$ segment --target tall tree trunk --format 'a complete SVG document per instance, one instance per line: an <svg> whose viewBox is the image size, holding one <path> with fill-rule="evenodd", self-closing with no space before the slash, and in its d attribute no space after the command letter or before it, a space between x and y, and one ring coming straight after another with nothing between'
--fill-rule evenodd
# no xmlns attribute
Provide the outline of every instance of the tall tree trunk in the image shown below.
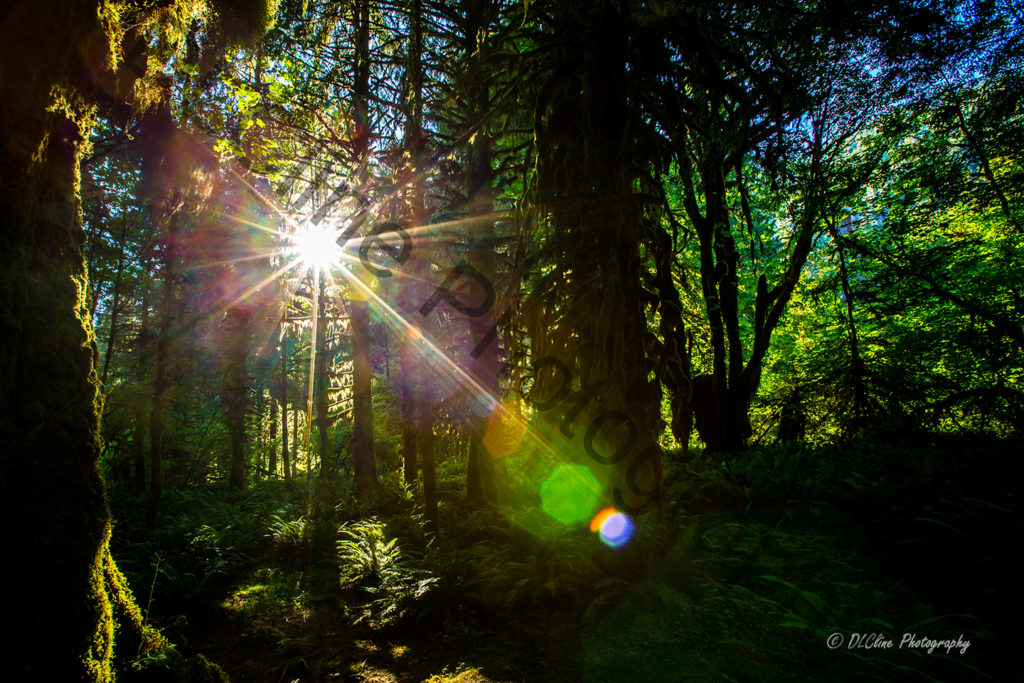
<svg viewBox="0 0 1024 683"><path fill-rule="evenodd" d="M292 471L291 476L293 480L297 477L297 467L299 456L299 436L298 438L299 422L300 409L297 404L293 412L292 431Z"/></svg>
<svg viewBox="0 0 1024 683"><path fill-rule="evenodd" d="M140 492L145 491L146 475L146 445L145 412L143 402L137 402L133 407L132 455L133 461L133 488Z"/></svg>
<svg viewBox="0 0 1024 683"><path fill-rule="evenodd" d="M431 427L433 415L425 415L421 417L423 423L427 424L427 428L418 430L416 437L418 442L418 449L421 459L423 482L423 511L426 529L435 533L438 529L438 505L436 487L435 456L435 436Z"/></svg>
<svg viewBox="0 0 1024 683"><path fill-rule="evenodd" d="M145 404L142 400L133 401L133 443L132 448L134 460L134 488L140 492L145 490L146 476L146 436L147 426ZM136 340L135 351L138 355L138 367L141 377L147 377L147 356L150 348L151 338L149 304L149 289L145 287L141 305L142 311L141 315L140 330Z"/></svg>
<svg viewBox="0 0 1024 683"><path fill-rule="evenodd" d="M656 267L654 282L659 300L659 331L662 343L662 352L656 367L659 378L666 387L670 397L671 427L672 435L687 454L693 420L693 403L692 368L689 344L691 337L688 333L682 317L683 308L681 299L673 277L673 239L659 224L647 225L650 236Z"/></svg>
<svg viewBox="0 0 1024 683"><path fill-rule="evenodd" d="M483 44L478 44L479 37L486 34L491 22L492 0L464 0L465 21L461 36L463 52L468 62L466 86L470 89L466 94L469 101L469 120L477 126L468 145L466 186L470 217L489 215L493 209L493 177L490 128L487 112L489 108L489 80L485 77L487 53ZM470 443L467 467L467 505L473 509L493 501L496 497L495 473L492 454L487 449L485 437L490 420L499 416L500 390L497 376L500 368L500 345L492 342L475 361L472 370L476 381L487 394L470 398ZM468 254L470 263L491 283L497 282L495 225L491 222L473 221L469 227ZM500 310L492 309L488 314L468 319L475 347L487 336L496 323ZM414 53L419 54L420 46L414 43Z"/></svg>
<svg viewBox="0 0 1024 683"><path fill-rule="evenodd" d="M165 416L168 391L171 385L170 352L172 334L171 327L173 320L172 309L175 296L175 281L174 272L175 266L176 216L170 216L166 226L166 239L163 258L163 279L160 309L160 328L157 342L153 400L150 415L150 481L146 520L148 525L152 526L156 520L162 488L162 463L165 450ZM154 216L161 214L159 207L154 207L153 212Z"/></svg>
<svg viewBox="0 0 1024 683"><path fill-rule="evenodd" d="M353 355L353 408L352 459L356 483L359 490L365 494L373 494L377 488L377 476L375 462L372 423L371 370L368 349L369 314L363 302L353 302L350 308Z"/></svg>
<svg viewBox="0 0 1024 683"><path fill-rule="evenodd" d="M286 342L282 334L281 345L281 408L282 460L284 471L285 487L286 491L291 491L291 482L292 476L289 456L288 422L287 418L288 410L288 383L287 366L288 354Z"/></svg>
<svg viewBox="0 0 1024 683"><path fill-rule="evenodd" d="M278 409L278 405L276 399L270 395L270 424L268 464L269 475L276 479L278 466L276 441L277 437L278 423L277 415Z"/></svg>
<svg viewBox="0 0 1024 683"><path fill-rule="evenodd" d="M403 424L402 428L403 458L403 481L405 485L415 487L417 483L417 473L418 467L416 431L414 427L415 416L414 414L415 406L409 386L410 375L403 362L402 396L402 410Z"/></svg>
<svg viewBox="0 0 1024 683"><path fill-rule="evenodd" d="M415 231L412 240L412 252L404 267L412 276L410 284L402 286L397 295L398 310L408 319L422 324L422 337L434 337L435 320L420 317L416 310L429 293L431 237L423 232L427 223L427 212L422 174L424 162L423 97L424 70L422 64L423 40L423 9L421 0L414 0L409 7L410 38L407 47L407 64L405 86L405 113L403 145L409 155L409 166L401 170L408 176L403 190L408 219ZM435 397L429 374L429 359L417 336L404 335L399 341L403 388L402 406L403 418L403 475L407 486L417 481L417 467L422 478L421 488L425 519L428 529L436 530L438 526L436 485L434 424L436 408Z"/></svg>
<svg viewBox="0 0 1024 683"><path fill-rule="evenodd" d="M634 514L657 502L660 483L660 390L649 378L653 364L644 351L647 326L645 304L648 297L640 278L640 245L645 236L639 206L633 195L633 164L630 126L627 20L619 3L606 0L595 3L570 5L556 20L572 39L565 49L568 62L552 86L560 89L545 117L537 122L537 186L558 198L546 207L553 224L552 242L563 277L533 296L546 298L545 306L559 314L556 331L542 315L532 321L535 356L556 355L586 388L577 401L565 400L560 405L566 412L558 428L571 438L590 431L586 423L597 424L597 451L593 439L580 439L593 460L611 465L606 477L618 507ZM552 379L534 383L549 385L560 380L561 373L552 373ZM575 25L581 15L586 19L581 31ZM566 82L562 73L576 74Z"/></svg>
<svg viewBox="0 0 1024 683"><path fill-rule="evenodd" d="M184 195L188 190L180 181L179 170L187 154L181 142L182 138L174 122L169 102L170 92L164 91L164 100L141 116L138 126L144 185L143 193L149 201L150 217L162 240L162 284L153 399L150 415L150 492L147 510L147 522L152 525L156 519L163 481L162 466L167 457L181 451L172 447L168 438L168 407L170 390L178 381L183 354L176 348L180 341L179 326L185 315L185 298L180 296L181 230L182 207L185 203ZM172 416L180 416L185 407L179 401Z"/></svg>
<svg viewBox="0 0 1024 683"><path fill-rule="evenodd" d="M954 105L954 109L958 123L971 151L979 161L985 177L997 198L1006 221L1019 235L1024 235L1024 230L1010 206L1002 185L996 177L992 169L989 157L983 143L965 118L961 101L955 90L950 90Z"/></svg>
<svg viewBox="0 0 1024 683"><path fill-rule="evenodd" d="M851 366L851 379L854 391L853 404L851 411L853 415L850 425L853 431L859 429L868 413L867 393L865 383L865 366L861 355L854 311L853 295L849 283L846 257L841 239L837 228L833 222L828 221L828 230L836 246L839 263L840 282L847 313L849 347Z"/></svg>
<svg viewBox="0 0 1024 683"><path fill-rule="evenodd" d="M0 161L0 302L0 431L6 443L0 462L0 497L4 519L21 521L7 525L5 544L12 552L5 564L8 587L4 618L10 626L0 645L7 680L106 682L139 651L144 635L150 648L156 640L145 628L126 582L111 558L108 544L111 530L104 485L97 466L100 444L97 377L94 366L94 340L86 306L87 281L78 195L79 166L91 128L92 112L73 90L83 77L81 54L108 41L98 21L97 4L89 1L8 3L0 20Z"/></svg>
<svg viewBox="0 0 1024 683"><path fill-rule="evenodd" d="M229 486L233 489L240 489L244 486L247 461L246 448L245 418L247 410L248 378L246 371L246 360L248 353L248 335L250 311L237 306L227 313L224 321L227 357L224 377L225 421L230 440Z"/></svg>
<svg viewBox="0 0 1024 683"><path fill-rule="evenodd" d="M731 231L726 177L741 164L743 157L738 149L727 149L724 140L731 139L732 122L712 118L702 133L688 132L678 139L678 157L681 162L685 209L699 237L701 283L713 354L711 385L700 401L695 395L692 404L702 438L710 451L735 452L743 448L750 433L749 406L759 386L763 361L769 348L772 335L799 279L813 243L814 226L824 200L821 194L822 126L820 121L813 121L813 136L808 181L795 234L791 242L786 270L775 286L769 288L764 274L759 277L754 303L754 329L748 358L741 342L739 318L738 252ZM693 183L693 172L700 178L705 210L699 208Z"/></svg>
<svg viewBox="0 0 1024 683"><path fill-rule="evenodd" d="M376 494L377 483L372 424L372 374L369 353L369 314L363 292L359 292L356 299L349 303L350 324L352 335L353 369L353 420L351 444L351 454L357 488L364 495ZM370 123L368 106L370 65L369 42L369 0L359 0L355 7L355 25L356 33L353 102L357 125L356 136L353 142L353 156L358 167L365 163L369 150Z"/></svg>
<svg viewBox="0 0 1024 683"><path fill-rule="evenodd" d="M713 355L711 377L713 384L710 391L693 404L700 420L708 426L700 434L711 451L737 451L743 448L749 432L746 407L746 392L738 384L743 367L744 353L739 331L738 308L738 253L730 229L726 193L726 151L718 140L710 140L704 152L700 171L707 211L695 222L700 248L701 286L711 330L711 343Z"/></svg>
<svg viewBox="0 0 1024 683"><path fill-rule="evenodd" d="M122 227L120 233L118 258L113 288L109 329L108 333L101 379L101 385L105 394L108 389L108 377L116 335L118 318L121 306L121 285L123 277L123 271L125 252L125 243L127 232L127 218L121 215Z"/></svg>
<svg viewBox="0 0 1024 683"><path fill-rule="evenodd" d="M328 355L326 347L326 327L327 323L325 294L326 274L321 273L317 287L319 300L315 342L316 362L314 389L315 393L315 408L316 412L315 423L319 441L320 469L320 478L333 478L335 474L330 451L328 403Z"/></svg>

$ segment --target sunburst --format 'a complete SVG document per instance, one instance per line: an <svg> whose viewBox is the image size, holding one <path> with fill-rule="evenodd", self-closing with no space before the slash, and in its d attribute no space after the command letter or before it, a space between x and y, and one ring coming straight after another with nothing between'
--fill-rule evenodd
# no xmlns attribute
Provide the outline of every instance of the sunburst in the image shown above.
<svg viewBox="0 0 1024 683"><path fill-rule="evenodd" d="M326 224L306 224L289 237L290 245L287 250L304 268L327 273L340 266L343 259L342 249L337 240L339 236L338 232Z"/></svg>

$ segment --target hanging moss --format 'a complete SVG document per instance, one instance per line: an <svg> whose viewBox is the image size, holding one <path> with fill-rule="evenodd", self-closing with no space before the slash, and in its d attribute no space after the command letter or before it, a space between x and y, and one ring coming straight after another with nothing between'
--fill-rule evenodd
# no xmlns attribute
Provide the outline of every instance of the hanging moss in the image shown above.
<svg viewBox="0 0 1024 683"><path fill-rule="evenodd" d="M280 0L212 0L211 2L216 12L218 25L222 34L228 43L251 48L275 23Z"/></svg>

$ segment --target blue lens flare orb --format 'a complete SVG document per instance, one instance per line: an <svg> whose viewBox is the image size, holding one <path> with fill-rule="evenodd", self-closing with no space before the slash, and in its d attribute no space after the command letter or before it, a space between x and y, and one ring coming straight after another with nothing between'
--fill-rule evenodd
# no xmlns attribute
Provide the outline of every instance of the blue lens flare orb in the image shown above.
<svg viewBox="0 0 1024 683"><path fill-rule="evenodd" d="M630 541L634 533L634 526L632 521L626 514L619 512L613 508L606 508L595 516L590 525L591 530L597 532L602 542L607 546L613 549L621 548Z"/></svg>

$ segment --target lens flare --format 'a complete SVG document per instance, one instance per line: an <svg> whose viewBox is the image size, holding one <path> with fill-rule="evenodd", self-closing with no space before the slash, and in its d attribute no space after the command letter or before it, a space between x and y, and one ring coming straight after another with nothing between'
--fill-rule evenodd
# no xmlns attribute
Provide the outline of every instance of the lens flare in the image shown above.
<svg viewBox="0 0 1024 683"><path fill-rule="evenodd" d="M602 525L607 518L617 512L616 508L609 507L601 510L592 520L590 524L590 531L595 532L595 533L600 531Z"/></svg>
<svg viewBox="0 0 1024 683"><path fill-rule="evenodd" d="M308 225L291 236L291 243L290 252L308 268L323 271L329 271L340 264L342 256L342 249L337 243L338 234L329 227L322 225Z"/></svg>
<svg viewBox="0 0 1024 683"><path fill-rule="evenodd" d="M542 507L548 515L564 524L574 524L584 521L594 508L600 495L600 484L590 469L584 465L559 465L545 481L541 488Z"/></svg>
<svg viewBox="0 0 1024 683"><path fill-rule="evenodd" d="M591 525L592 531L597 525L601 540L604 544L613 549L620 548L630 541L634 532L634 526L630 518L623 513L608 508L600 512L594 519Z"/></svg>
<svg viewBox="0 0 1024 683"><path fill-rule="evenodd" d="M516 418L514 405L510 401L499 404L487 420L483 443L491 457L495 459L502 458L519 450L526 434L526 425L524 421Z"/></svg>

